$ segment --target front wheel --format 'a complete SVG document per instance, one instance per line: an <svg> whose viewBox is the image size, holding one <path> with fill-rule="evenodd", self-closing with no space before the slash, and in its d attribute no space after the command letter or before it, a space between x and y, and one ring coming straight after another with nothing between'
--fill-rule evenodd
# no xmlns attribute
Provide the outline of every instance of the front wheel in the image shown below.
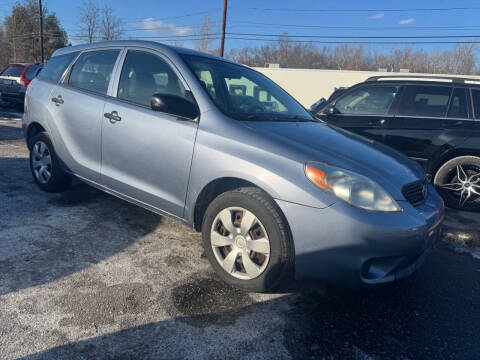
<svg viewBox="0 0 480 360"><path fill-rule="evenodd" d="M206 255L212 266L217 273L226 283L248 291L263 292L271 289L277 285L289 275L293 268L294 251L292 241L286 223L278 207L268 195L258 188L239 188L222 194L212 201L206 211L202 227L203 242Z"/></svg>
<svg viewBox="0 0 480 360"><path fill-rule="evenodd" d="M444 199L447 206L453 208L461 210L480 211L480 157L470 156L462 156L450 160L440 167L434 179L434 184L437 190Z"/></svg>
<svg viewBox="0 0 480 360"><path fill-rule="evenodd" d="M69 186L71 182L71 178L66 174L65 174L61 168L59 159L55 152L53 145L47 133L43 132L35 135L30 142L31 146L30 157L30 168L34 179L36 183L43 191L50 192L61 192L66 190Z"/></svg>

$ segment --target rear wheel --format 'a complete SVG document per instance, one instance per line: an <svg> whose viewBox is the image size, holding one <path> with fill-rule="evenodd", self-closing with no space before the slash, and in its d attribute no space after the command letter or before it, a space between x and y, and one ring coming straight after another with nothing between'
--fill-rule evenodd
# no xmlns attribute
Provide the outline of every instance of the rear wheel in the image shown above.
<svg viewBox="0 0 480 360"><path fill-rule="evenodd" d="M69 186L71 182L71 178L63 172L60 165L60 161L56 154L51 141L46 132L36 134L30 141L31 146L30 157L30 168L34 179L37 185L43 190L47 192L61 192L66 190Z"/></svg>
<svg viewBox="0 0 480 360"><path fill-rule="evenodd" d="M283 218L278 207L268 195L258 188L240 188L219 195L209 206L206 212L202 227L202 233L205 252L212 266L220 277L229 284L248 291L263 292L275 287L291 273L294 256L293 244L287 228L286 222Z"/></svg>
<svg viewBox="0 0 480 360"><path fill-rule="evenodd" d="M480 211L480 157L470 156L462 156L450 160L443 165L438 171L434 179L434 184L439 193L444 199L447 206L453 208L461 210Z"/></svg>

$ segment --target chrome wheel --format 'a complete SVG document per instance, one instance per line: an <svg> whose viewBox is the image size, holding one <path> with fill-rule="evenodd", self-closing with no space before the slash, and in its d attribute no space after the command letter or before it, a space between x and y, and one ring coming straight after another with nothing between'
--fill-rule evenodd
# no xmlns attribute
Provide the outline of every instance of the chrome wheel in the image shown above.
<svg viewBox="0 0 480 360"><path fill-rule="evenodd" d="M450 191L459 198L459 205L460 207L464 206L466 202L474 200L480 196L480 170L475 167L471 168L471 167L464 169L464 165L457 165L456 169L456 173L450 183L444 184L439 185L439 187Z"/></svg>
<svg viewBox="0 0 480 360"><path fill-rule="evenodd" d="M210 234L210 242L216 259L222 268L229 274L239 279L248 280L256 278L264 272L268 264L270 253L270 242L264 226L256 217L253 213L246 209L239 207L230 207L224 209L218 213L213 222Z"/></svg>
<svg viewBox="0 0 480 360"><path fill-rule="evenodd" d="M37 141L34 145L32 149L32 156L31 158L33 171L36 178L40 183L45 184L50 180L52 172L52 163L51 154L49 150L47 145L42 141Z"/></svg>

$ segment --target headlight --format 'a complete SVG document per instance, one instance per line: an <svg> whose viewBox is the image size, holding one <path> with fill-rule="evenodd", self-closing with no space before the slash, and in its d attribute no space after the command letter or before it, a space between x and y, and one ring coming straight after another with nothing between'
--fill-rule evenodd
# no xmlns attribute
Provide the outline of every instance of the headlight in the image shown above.
<svg viewBox="0 0 480 360"><path fill-rule="evenodd" d="M350 171L320 163L314 162L310 162L305 165L305 170L307 178L322 189L356 207L371 211L394 212L402 210L395 200L380 186L376 183L368 178Z"/></svg>

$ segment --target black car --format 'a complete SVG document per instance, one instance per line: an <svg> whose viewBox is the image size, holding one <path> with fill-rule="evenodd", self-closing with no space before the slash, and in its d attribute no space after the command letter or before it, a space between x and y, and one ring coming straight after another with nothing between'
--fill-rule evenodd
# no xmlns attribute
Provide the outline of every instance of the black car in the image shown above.
<svg viewBox="0 0 480 360"><path fill-rule="evenodd" d="M376 76L349 88L332 100L317 108L316 115L330 124L343 128L384 143L404 153L421 164L449 207L466 210L480 211L480 81L466 78L433 76L408 77L404 76Z"/></svg>

